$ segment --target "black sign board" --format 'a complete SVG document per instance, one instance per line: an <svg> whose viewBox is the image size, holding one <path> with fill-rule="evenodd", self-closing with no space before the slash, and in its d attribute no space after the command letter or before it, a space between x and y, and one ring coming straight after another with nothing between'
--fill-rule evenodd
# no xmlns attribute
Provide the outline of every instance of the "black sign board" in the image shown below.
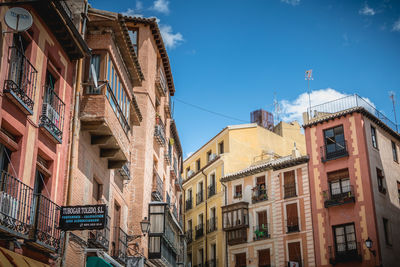
<svg viewBox="0 0 400 267"><path fill-rule="evenodd" d="M74 230L83 230L100 229L104 229L106 225L107 215L107 205L86 205L84 206L65 206L61 207L61 210L59 226L60 229L65 231Z"/></svg>

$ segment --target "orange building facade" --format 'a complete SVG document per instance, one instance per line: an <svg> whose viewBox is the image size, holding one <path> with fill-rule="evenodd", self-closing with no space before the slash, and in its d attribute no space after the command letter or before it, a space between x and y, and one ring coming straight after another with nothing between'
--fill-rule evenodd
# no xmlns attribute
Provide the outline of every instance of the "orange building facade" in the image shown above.
<svg viewBox="0 0 400 267"><path fill-rule="evenodd" d="M400 245L393 240L399 237L399 231L396 227L400 222L399 187L400 167L398 163L399 143L400 137L392 123L367 102L358 96L354 95L311 108L312 114L305 115L305 129L307 152L310 157L309 168L316 263L317 266L379 266L396 266L400 259ZM372 247L368 248L366 244L367 239L372 241Z"/></svg>

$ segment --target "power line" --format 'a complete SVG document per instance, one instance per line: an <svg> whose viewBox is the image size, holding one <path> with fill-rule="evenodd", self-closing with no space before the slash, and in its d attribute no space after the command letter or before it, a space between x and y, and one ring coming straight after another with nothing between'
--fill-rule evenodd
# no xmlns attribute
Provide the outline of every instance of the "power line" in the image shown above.
<svg viewBox="0 0 400 267"><path fill-rule="evenodd" d="M249 122L244 120L233 117L217 112L210 110L194 104L189 103L183 100L177 99L179 98L174 97L174 100L187 105L201 110L212 114L226 118L233 120L240 121L240 122L249 123Z"/></svg>

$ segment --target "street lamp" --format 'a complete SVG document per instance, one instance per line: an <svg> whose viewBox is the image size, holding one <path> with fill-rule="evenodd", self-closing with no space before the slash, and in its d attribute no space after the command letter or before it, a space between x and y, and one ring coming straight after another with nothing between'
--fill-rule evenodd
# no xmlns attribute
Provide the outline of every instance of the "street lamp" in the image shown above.
<svg viewBox="0 0 400 267"><path fill-rule="evenodd" d="M138 235L131 235L127 237L128 241L128 242L136 239L146 235L149 231L150 227L150 221L146 218L148 217L144 217L144 218L140 223L142 234Z"/></svg>
<svg viewBox="0 0 400 267"><path fill-rule="evenodd" d="M366 241L365 239L365 244L366 246L373 255L376 256L376 254L375 250L373 250L371 249L373 244L373 241L368 237Z"/></svg>

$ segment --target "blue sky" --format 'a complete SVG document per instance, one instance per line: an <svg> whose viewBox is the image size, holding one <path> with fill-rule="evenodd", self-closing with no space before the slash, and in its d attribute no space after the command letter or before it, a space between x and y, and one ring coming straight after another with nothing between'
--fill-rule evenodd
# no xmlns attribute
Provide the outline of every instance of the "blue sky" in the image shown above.
<svg viewBox="0 0 400 267"><path fill-rule="evenodd" d="M127 14L158 18L170 59L176 89L174 114L185 155L196 150L226 126L242 122L211 114L178 101L179 100L244 121L249 121L251 111L259 108L274 111L274 95L279 102L282 110L280 117L288 121L298 119L307 106L306 96L307 84L304 79L304 70L313 69L314 79L311 83L313 105L321 103L348 94L356 93L371 100L378 108L394 121L389 91L395 92L398 104L400 101L400 0L367 1L329 0L308 1L304 0L180 0L105 1L90 1L93 7ZM400 113L400 105L396 105L398 117Z"/></svg>

